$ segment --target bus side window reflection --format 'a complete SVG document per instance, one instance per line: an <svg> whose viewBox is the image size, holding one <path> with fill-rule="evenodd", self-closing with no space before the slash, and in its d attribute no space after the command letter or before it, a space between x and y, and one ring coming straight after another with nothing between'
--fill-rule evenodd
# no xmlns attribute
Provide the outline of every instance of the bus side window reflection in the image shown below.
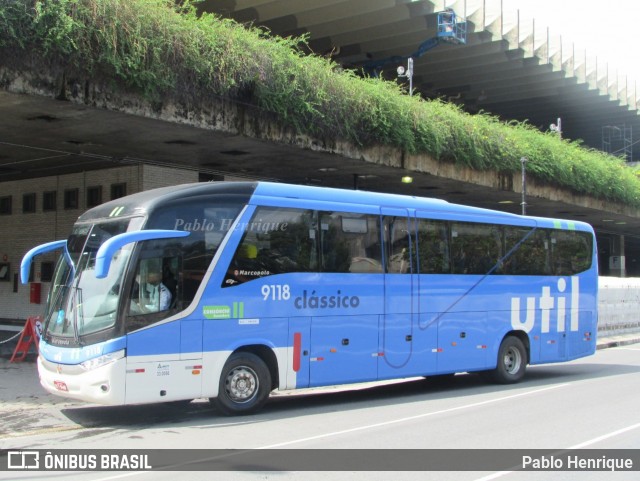
<svg viewBox="0 0 640 481"><path fill-rule="evenodd" d="M316 212L309 210L283 208L259 207L246 225L239 226L245 231L229 265L221 287L230 287L271 275L295 272L313 272L317 270L317 259Z"/></svg>

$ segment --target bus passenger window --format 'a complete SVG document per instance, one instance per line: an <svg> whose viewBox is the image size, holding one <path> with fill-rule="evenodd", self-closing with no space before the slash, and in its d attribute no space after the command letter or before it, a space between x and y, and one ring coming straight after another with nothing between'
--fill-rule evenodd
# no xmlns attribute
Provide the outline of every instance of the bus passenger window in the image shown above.
<svg viewBox="0 0 640 481"><path fill-rule="evenodd" d="M448 239L448 227L446 222L433 220L420 219L418 223L418 239L417 246L419 265L419 273L424 274L441 274L450 272L449 242Z"/></svg>
<svg viewBox="0 0 640 481"><path fill-rule="evenodd" d="M453 258L453 272L460 274L484 274L493 273L493 267L498 268L498 262L501 258L501 239L500 230L494 226L487 224L457 222L451 224L451 243Z"/></svg>
<svg viewBox="0 0 640 481"><path fill-rule="evenodd" d="M385 231L386 257L386 272L391 273L413 273L412 259L415 257L412 253L413 245L406 217L386 217L384 220Z"/></svg>
<svg viewBox="0 0 640 481"><path fill-rule="evenodd" d="M504 266L500 273L511 275L546 275L550 274L551 270L549 259L549 243L546 229L537 229L531 234L531 228L523 227L508 226L504 229L505 237L505 253L512 253L504 259Z"/></svg>
<svg viewBox="0 0 640 481"><path fill-rule="evenodd" d="M378 216L347 213L328 213L324 212L320 214L321 260L321 270L325 272L346 273L383 273Z"/></svg>
<svg viewBox="0 0 640 481"><path fill-rule="evenodd" d="M591 236L586 233L573 231L550 230L551 246L551 254L553 270L553 274L558 275L573 275L582 272L590 267L592 247L591 242Z"/></svg>
<svg viewBox="0 0 640 481"><path fill-rule="evenodd" d="M259 207L248 223L239 225L245 232L228 268L221 287L229 287L271 275L298 272L313 272L317 270L316 221L316 212L309 210L266 207Z"/></svg>

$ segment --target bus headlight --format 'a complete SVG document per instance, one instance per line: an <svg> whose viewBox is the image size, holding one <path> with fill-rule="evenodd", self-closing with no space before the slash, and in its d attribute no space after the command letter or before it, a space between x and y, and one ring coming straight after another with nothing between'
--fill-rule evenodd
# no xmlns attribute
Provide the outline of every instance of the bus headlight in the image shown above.
<svg viewBox="0 0 640 481"><path fill-rule="evenodd" d="M125 350L123 349L118 351L100 356L80 363L80 366L87 371L93 370L108 364L116 361L125 357Z"/></svg>

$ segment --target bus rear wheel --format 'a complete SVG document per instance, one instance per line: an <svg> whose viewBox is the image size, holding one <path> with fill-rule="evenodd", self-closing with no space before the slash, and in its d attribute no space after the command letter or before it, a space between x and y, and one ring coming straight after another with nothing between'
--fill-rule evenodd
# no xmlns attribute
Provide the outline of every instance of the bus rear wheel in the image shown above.
<svg viewBox="0 0 640 481"><path fill-rule="evenodd" d="M267 400L271 389L271 377L269 369L263 360L254 354L247 352L238 352L231 355L224 367L220 377L218 397L211 400L222 413L229 415L239 415L255 412L263 406Z"/></svg>
<svg viewBox="0 0 640 481"><path fill-rule="evenodd" d="M502 341L498 353L497 367L493 370L488 372L490 379L499 384L509 384L519 382L523 377L525 373L527 364L527 354L526 349L521 340L514 336L508 336Z"/></svg>

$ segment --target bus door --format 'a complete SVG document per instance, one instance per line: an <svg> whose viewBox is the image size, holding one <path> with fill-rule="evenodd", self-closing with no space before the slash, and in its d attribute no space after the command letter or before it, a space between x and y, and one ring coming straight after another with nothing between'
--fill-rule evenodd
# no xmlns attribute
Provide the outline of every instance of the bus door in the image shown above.
<svg viewBox="0 0 640 481"><path fill-rule="evenodd" d="M377 380L379 333L379 323L384 294L382 259L379 216L359 213L335 212L319 212L319 267L322 273L318 279L310 278L307 284L298 286L302 294L294 300L296 307L311 314L310 375L310 386Z"/></svg>
<svg viewBox="0 0 640 481"><path fill-rule="evenodd" d="M168 320L178 312L181 299L177 283L172 282L181 265L174 249L167 241L145 241L141 250L128 296L126 321L127 337L127 361L126 400L127 404L158 401L168 401L200 397L202 380L200 372L202 363L202 319Z"/></svg>
<svg viewBox="0 0 640 481"><path fill-rule="evenodd" d="M379 344L382 355L378 363L379 378L387 378L424 373L425 354L421 347L424 333L419 330L419 306L417 294L418 277L416 267L415 220L407 209L391 208L381 208L382 219L385 271L385 279L384 312L381 320Z"/></svg>

